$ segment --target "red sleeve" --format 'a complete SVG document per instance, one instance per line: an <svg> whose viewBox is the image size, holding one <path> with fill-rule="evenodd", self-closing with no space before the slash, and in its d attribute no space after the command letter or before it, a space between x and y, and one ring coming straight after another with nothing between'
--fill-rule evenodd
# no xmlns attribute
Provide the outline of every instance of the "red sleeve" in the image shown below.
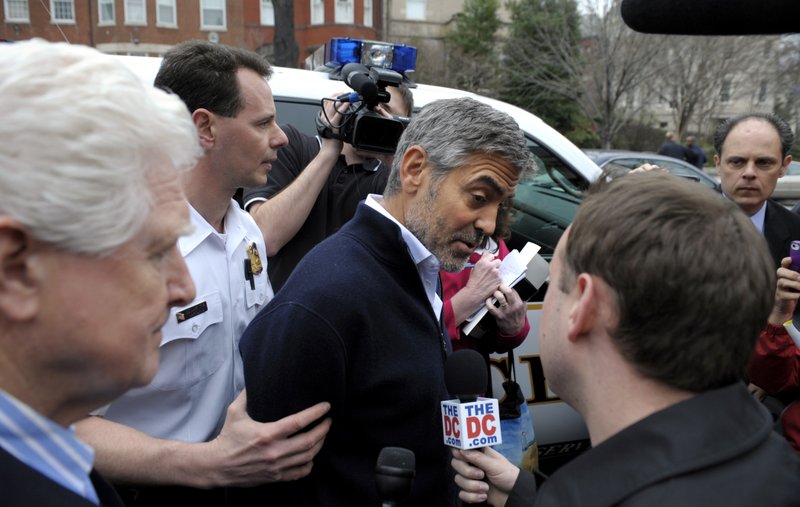
<svg viewBox="0 0 800 507"><path fill-rule="evenodd" d="M448 298L444 300L443 315L445 327L451 342L460 340L461 338L460 328L456 325L455 318L452 306L451 299Z"/></svg>
<svg viewBox="0 0 800 507"><path fill-rule="evenodd" d="M442 283L443 317L445 326L450 338L454 342L461 339L460 329L455 320L451 299L458 291L465 286L469 279L470 270L466 269L456 273L450 273L440 269L440 278Z"/></svg>
<svg viewBox="0 0 800 507"><path fill-rule="evenodd" d="M749 380L766 391L769 395L774 395L789 389L796 389L800 384L800 352L783 326L768 324L760 333L748 369Z"/></svg>
<svg viewBox="0 0 800 507"><path fill-rule="evenodd" d="M526 315L524 324L520 332L512 336L508 336L504 335L498 330L496 334L496 341L494 345L494 350L499 353L504 353L517 347L524 341L527 336L530 329L530 325L528 321L527 315Z"/></svg>

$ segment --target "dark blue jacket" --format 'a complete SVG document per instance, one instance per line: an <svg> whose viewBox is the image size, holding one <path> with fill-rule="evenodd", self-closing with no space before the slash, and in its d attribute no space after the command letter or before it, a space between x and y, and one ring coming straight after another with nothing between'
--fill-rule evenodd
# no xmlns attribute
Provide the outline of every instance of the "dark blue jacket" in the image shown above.
<svg viewBox="0 0 800 507"><path fill-rule="evenodd" d="M250 324L239 343L243 358L249 413L256 421L273 421L322 401L331 401L332 426L310 476L304 480L263 488L270 505L381 505L375 486L375 463L383 446L406 447L416 454L416 475L410 495L402 505L450 505L455 497L448 452L443 444L440 404L447 396L444 380L445 351L441 329L397 225L362 203L351 221L307 254L275 297Z"/></svg>
<svg viewBox="0 0 800 507"><path fill-rule="evenodd" d="M67 489L19 460L3 449L0 449L0 480L3 484L0 488L0 505L7 507L26 507L31 506L44 507L48 506L69 507L97 507L91 501ZM92 471L90 478L100 501L101 507L122 507L123 503L110 484L103 479L97 472Z"/></svg>
<svg viewBox="0 0 800 507"><path fill-rule="evenodd" d="M677 159L684 160L684 161L688 159L687 152L686 148L680 144L676 142L671 140L667 140L659 149L657 153L663 155L669 156Z"/></svg>

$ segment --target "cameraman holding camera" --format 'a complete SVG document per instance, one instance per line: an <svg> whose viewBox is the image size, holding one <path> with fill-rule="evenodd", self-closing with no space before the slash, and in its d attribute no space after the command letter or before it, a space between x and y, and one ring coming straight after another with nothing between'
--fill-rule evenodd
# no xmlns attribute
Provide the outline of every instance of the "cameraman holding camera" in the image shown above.
<svg viewBox="0 0 800 507"><path fill-rule="evenodd" d="M291 125L282 125L290 144L279 151L266 187L244 189L243 200L245 207L252 215L264 235L269 263L269 277L275 291L279 290L303 256L318 243L335 232L354 215L358 203L371 193L383 193L388 176L392 155L354 149L352 145L337 139L306 135ZM385 87L391 97L388 102L378 104L371 110L387 118L393 116L410 116L413 108L413 95L405 84ZM330 126L339 126L349 103L326 100L321 118Z"/></svg>

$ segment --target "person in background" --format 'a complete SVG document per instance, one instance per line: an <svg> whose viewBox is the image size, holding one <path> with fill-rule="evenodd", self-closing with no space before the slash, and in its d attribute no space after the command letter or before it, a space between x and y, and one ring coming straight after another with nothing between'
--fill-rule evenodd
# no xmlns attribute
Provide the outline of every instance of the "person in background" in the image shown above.
<svg viewBox="0 0 800 507"><path fill-rule="evenodd" d="M730 119L720 124L714 135L714 162L720 178L723 195L737 204L750 218L755 227L761 232L769 248L776 270L781 264L781 260L788 255L791 241L800 239L800 217L769 198L775 190L778 179L784 175L792 159L789 153L794 141L794 136L789 126L782 118L770 113L747 113Z"/></svg>
<svg viewBox="0 0 800 507"><path fill-rule="evenodd" d="M352 145L333 138L307 136L291 125L284 125L290 144L279 152L266 186L245 189L243 195L244 207L251 213L264 234L269 261L269 277L276 291L280 289L303 256L322 240L335 232L354 216L358 203L371 193L380 194L385 187L391 164L392 154L369 152L355 149ZM389 102L377 104L375 111L383 116L410 116L413 110L413 92L404 84L397 86L386 86L391 98ZM333 126L343 121L339 111L344 112L349 105L328 100L325 104L325 116Z"/></svg>
<svg viewBox="0 0 800 507"><path fill-rule="evenodd" d="M714 158L724 195L735 202L750 218L753 224L762 234L772 256L775 269L784 268L781 261L789 255L791 241L800 239L800 217L770 198L780 177L784 175L792 158L789 152L794 142L794 135L788 124L779 116L769 113L746 113L721 123L714 135L715 154ZM798 387L777 388L788 380L777 366L774 370L760 367L771 361L786 365L787 353L791 350L782 331L776 325L782 326L782 322L776 322L785 316L786 302L780 302L789 294L778 287L775 313L766 322L757 345L755 365L750 371L756 374L750 389L761 399L768 393L774 397L766 402L780 422L779 426L788 438L797 445L797 431L792 429L798 424L796 408L785 412L784 407L791 405L797 407ZM774 353L774 358L766 357Z"/></svg>
<svg viewBox="0 0 800 507"><path fill-rule="evenodd" d="M389 446L405 447L416 454L416 473L407 504L450 506L456 499L447 452L442 440L440 402L449 398L444 381L444 364L451 347L442 322L442 300L439 288L439 270L460 271L475 248L494 232L498 209L514 192L519 179L534 166L521 129L509 115L473 99L438 100L424 107L402 134L383 196L373 194L360 204L353 219L305 255L283 288L247 328L241 342L250 415L258 421L275 421L297 407L323 400L331 401L332 428L309 476L290 484L269 485L264 492L264 499L279 505L380 505L374 480L375 462L382 448Z"/></svg>
<svg viewBox="0 0 800 507"><path fill-rule="evenodd" d="M521 344L527 335L530 328L527 317L527 306L516 290L503 284L500 269L501 262L509 252L504 240L510 233L508 223L511 217L510 200L502 204L497 216L495 231L470 257L466 268L458 272L449 272L440 270L444 303L444 322L454 350L469 348L480 351L488 361L490 352L505 353ZM479 339L461 332L460 326L477 310L485 304L493 322ZM499 306L492 304L492 297L497 299Z"/></svg>
<svg viewBox="0 0 800 507"><path fill-rule="evenodd" d="M747 219L733 204L697 184L656 170L611 179L601 178L583 200L573 222L558 242L550 267L550 285L543 303L540 350L548 386L585 418L592 447L547 478L522 472L489 447L485 452L453 450L453 465L464 502L488 501L493 505L550 505L569 506L657 505L796 506L800 489L800 457L772 429L772 418L749 393L742 378L757 335L772 308L775 276L767 248Z"/></svg>
<svg viewBox="0 0 800 507"><path fill-rule="evenodd" d="M247 414L239 339L247 324L273 295L266 272L265 249L261 233L252 218L230 198L238 187L264 184L278 149L286 144L286 137L277 124L275 106L267 79L272 72L268 62L254 52L198 40L179 44L166 53L154 83L158 87L170 90L183 100L191 113L204 155L181 181L188 200L193 232L178 242L197 287L197 299L172 308L162 332L161 357L157 375L149 385L131 391L78 424L78 434L97 448L98 468L119 485L128 505L170 505L189 502L210 502L223 505L232 493L225 487L258 485L270 481L293 480L308 474L331 422L325 421L306 432L303 428L324 416L330 406L323 402L270 424L255 423Z"/></svg>
<svg viewBox="0 0 800 507"><path fill-rule="evenodd" d="M196 290L176 244L180 236L189 233L189 212L179 183L181 172L191 167L200 154L197 135L185 105L176 97L142 84L124 65L89 47L36 40L0 45L0 105L4 120L0 126L0 250L0 470L3 506L115 506L123 504L113 489L93 468L94 451L74 435L73 423L132 388L149 383L158 369L160 332L171 306L182 306L193 300Z"/></svg>
<svg viewBox="0 0 800 507"><path fill-rule="evenodd" d="M665 141L657 152L659 154L682 160L688 160L687 150L684 146L677 142L675 133L671 132L667 132L665 136Z"/></svg>
<svg viewBox="0 0 800 507"><path fill-rule="evenodd" d="M691 135L686 137L686 152L688 157L687 160L702 171L707 161L707 157L702 147L696 144L696 137Z"/></svg>
<svg viewBox="0 0 800 507"><path fill-rule="evenodd" d="M789 268L792 259L788 257L782 260L782 265L777 271L777 285L774 305L766 325L759 335L751 361L748 367L748 380L769 395L785 399L787 405L779 415L779 427L782 433L796 451L800 453L800 402L797 398L797 393L800 388L800 350L788 333L784 323L792 321L800 291L800 273ZM793 322L787 325L795 326Z"/></svg>

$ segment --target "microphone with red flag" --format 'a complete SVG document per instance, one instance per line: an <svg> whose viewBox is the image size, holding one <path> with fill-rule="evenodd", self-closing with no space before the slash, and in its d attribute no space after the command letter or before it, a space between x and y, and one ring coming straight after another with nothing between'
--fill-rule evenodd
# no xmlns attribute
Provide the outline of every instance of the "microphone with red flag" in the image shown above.
<svg viewBox="0 0 800 507"><path fill-rule="evenodd" d="M496 445L502 443L498 400L479 396L487 391L488 375L485 360L478 352L470 349L461 349L448 356L445 366L445 383L449 393L458 399L442 401L441 406L445 445L461 449L473 449Z"/></svg>

